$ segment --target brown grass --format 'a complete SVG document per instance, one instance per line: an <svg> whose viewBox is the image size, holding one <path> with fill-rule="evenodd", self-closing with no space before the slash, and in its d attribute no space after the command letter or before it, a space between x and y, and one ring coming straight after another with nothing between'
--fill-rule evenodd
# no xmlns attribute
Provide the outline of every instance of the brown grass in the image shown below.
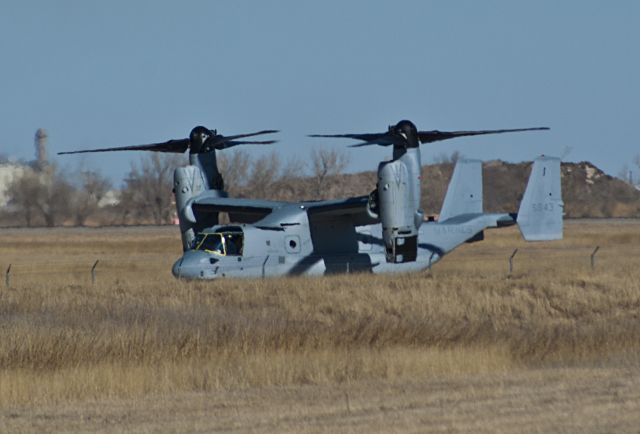
<svg viewBox="0 0 640 434"><path fill-rule="evenodd" d="M605 367L637 370L640 366L640 270L640 222L626 221L609 224L598 222L567 222L565 240L557 243L525 244L514 229L488 232L486 241L463 246L434 267L431 273L380 276L362 275L262 280L235 280L187 283L172 279L169 266L179 254L179 240L176 228L21 230L3 231L0 243L0 265L4 269L12 262L11 289L0 289L0 408L28 408L35 405L59 405L87 400L139 398L181 393L308 385L339 386L378 382L389 384L500 375L559 367L566 369ZM507 278L507 258L517 246L514 274ZM99 259L97 285L91 285L89 270L95 259ZM596 245L601 246L593 272L590 267L589 256Z"/></svg>

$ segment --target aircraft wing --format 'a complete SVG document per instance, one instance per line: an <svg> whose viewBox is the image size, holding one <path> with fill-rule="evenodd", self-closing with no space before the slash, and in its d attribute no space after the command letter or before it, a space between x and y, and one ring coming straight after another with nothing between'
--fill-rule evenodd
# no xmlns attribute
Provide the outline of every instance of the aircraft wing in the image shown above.
<svg viewBox="0 0 640 434"><path fill-rule="evenodd" d="M369 200L369 196L360 196L351 198L311 202L303 202L311 222L318 222L324 220L345 217L350 218L356 226L378 223L378 220L371 217L367 211L367 205Z"/></svg>
<svg viewBox="0 0 640 434"><path fill-rule="evenodd" d="M196 197L190 205L195 221L206 220L202 218L207 214L225 212L229 213L231 221L239 223L255 223L261 220L276 210L292 206L306 209L310 222L317 223L340 218L348 218L357 226L378 223L376 219L371 218L367 212L368 196L364 196L341 199L321 201L313 201L296 203L250 199L206 196Z"/></svg>
<svg viewBox="0 0 640 434"><path fill-rule="evenodd" d="M286 202L250 199L221 197L204 196L195 198L191 205L192 210L196 221L201 220L197 217L207 214L225 212L229 213L230 221L241 223L254 223L260 220L277 209L290 204Z"/></svg>

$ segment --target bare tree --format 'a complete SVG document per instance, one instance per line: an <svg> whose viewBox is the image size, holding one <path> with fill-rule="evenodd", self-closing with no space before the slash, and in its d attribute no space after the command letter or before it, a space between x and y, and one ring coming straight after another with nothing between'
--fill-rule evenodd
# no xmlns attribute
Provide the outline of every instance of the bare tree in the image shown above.
<svg viewBox="0 0 640 434"><path fill-rule="evenodd" d="M7 188L8 205L14 209L20 215L24 218L24 223L29 227L34 226L37 211L34 198L39 195L40 185L40 181L33 171L29 170L24 171L22 174L14 178Z"/></svg>
<svg viewBox="0 0 640 434"><path fill-rule="evenodd" d="M218 161L218 167L223 177L225 188L232 196L236 196L240 195L243 189L248 183L250 169L252 164L250 156L248 152L243 150L238 150L233 152L219 153L217 157Z"/></svg>
<svg viewBox="0 0 640 434"><path fill-rule="evenodd" d="M274 190L273 194L273 198L279 200L299 200L300 193L301 179L304 175L306 164L298 158L291 156L281 168L276 181L273 186Z"/></svg>
<svg viewBox="0 0 640 434"><path fill-rule="evenodd" d="M324 189L327 178L342 174L349 162L349 156L343 151L339 151L332 149L320 149L314 148L311 152L311 173L314 183L314 194L319 197Z"/></svg>
<svg viewBox="0 0 640 434"><path fill-rule="evenodd" d="M617 177L622 180L631 185L635 185L638 184L638 179L640 179L640 176L637 174L634 175L632 168L629 164L624 164L620 170L617 174ZM640 169L640 153L633 158L633 164Z"/></svg>
<svg viewBox="0 0 640 434"><path fill-rule="evenodd" d="M84 226L87 219L98 211L99 203L105 196L111 187L110 181L99 173L94 171L85 170L80 172L79 183L73 196L72 205L72 211L74 219L76 225Z"/></svg>
<svg viewBox="0 0 640 434"><path fill-rule="evenodd" d="M280 200L291 200L296 198L297 188L296 179L304 175L305 163L295 157L289 158L284 164L277 154L273 152L253 160L247 151L236 151L231 153L219 154L218 159L218 165L225 181L225 187L231 196L241 197L250 196Z"/></svg>
<svg viewBox="0 0 640 434"><path fill-rule="evenodd" d="M253 161L251 167L251 172L246 184L246 190L256 197L261 198L268 198L272 192L272 188L279 178L279 174L281 169L281 160L274 151L268 154L254 160Z"/></svg>
<svg viewBox="0 0 640 434"><path fill-rule="evenodd" d="M300 159L294 156L292 156L287 160L285 164L282 168L280 174L280 178L286 180L299 178L303 176L305 171L306 164Z"/></svg>
<svg viewBox="0 0 640 434"><path fill-rule="evenodd" d="M620 170L617 175L618 178L630 184L632 183L631 176L632 171L631 170L628 164L624 164Z"/></svg>
<svg viewBox="0 0 640 434"><path fill-rule="evenodd" d="M9 197L9 205L15 207L18 213L23 216L28 227L34 225L36 216L42 217L45 225L51 227L58 225L69 215L71 199L74 191L65 174L58 169L56 165L50 164L41 170L25 169L21 176L15 178L8 188L7 193Z"/></svg>
<svg viewBox="0 0 640 434"><path fill-rule="evenodd" d="M173 182L172 178L174 169L182 164L181 156L153 153L143 158L139 165L132 163L130 171L124 181L125 185L122 191L120 205L124 222L131 216L136 222L152 222L156 224L164 224L170 222L173 211Z"/></svg>
<svg viewBox="0 0 640 434"><path fill-rule="evenodd" d="M67 180L68 176L58 169L55 165L49 164L40 174L42 188L39 195L37 195L35 203L37 208L43 217L47 226L52 227L61 223L70 213L70 202L73 192L73 188Z"/></svg>

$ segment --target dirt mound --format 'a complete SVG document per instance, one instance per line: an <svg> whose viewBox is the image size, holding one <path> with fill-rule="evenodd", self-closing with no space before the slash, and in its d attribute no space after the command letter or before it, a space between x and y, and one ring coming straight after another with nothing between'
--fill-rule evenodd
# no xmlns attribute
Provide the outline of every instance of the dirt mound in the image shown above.
<svg viewBox="0 0 640 434"><path fill-rule="evenodd" d="M640 190L617 178L610 176L589 162L570 163L562 163L562 188L565 205L565 217L572 218L640 217ZM483 163L484 208L488 212L517 211L530 172L531 162L519 163L510 163L498 160ZM438 214L453 170L452 163L423 165L422 174L422 206L427 214ZM329 198L368 194L374 188L376 179L375 171L354 174L342 175L326 181L328 189L323 192Z"/></svg>

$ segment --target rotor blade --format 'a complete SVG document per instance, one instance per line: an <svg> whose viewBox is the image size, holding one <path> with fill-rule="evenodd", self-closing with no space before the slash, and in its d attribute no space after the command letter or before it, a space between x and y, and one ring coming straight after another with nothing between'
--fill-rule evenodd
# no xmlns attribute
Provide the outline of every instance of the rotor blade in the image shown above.
<svg viewBox="0 0 640 434"><path fill-rule="evenodd" d="M367 134L316 134L308 135L308 137L325 138L349 138L363 141L367 142L371 142L376 140L387 135L387 133L371 133Z"/></svg>
<svg viewBox="0 0 640 434"><path fill-rule="evenodd" d="M235 135L231 136L224 136L220 135L216 137L216 143L221 143L233 140L240 138L250 137L260 135L277 133L280 130L263 130L256 132L252 133Z"/></svg>
<svg viewBox="0 0 640 434"><path fill-rule="evenodd" d="M324 138L349 138L363 141L363 143L357 143L348 147L359 147L371 145L377 145L386 146L393 145L395 138L387 133L372 133L370 134L341 134L329 135L319 134L309 135L309 137Z"/></svg>
<svg viewBox="0 0 640 434"><path fill-rule="evenodd" d="M165 152L184 153L189 147L190 142L188 138L184 139L170 140L166 142L141 145L118 147L104 148L85 150L59 152L58 155L101 152L122 151L146 151Z"/></svg>
<svg viewBox="0 0 640 434"><path fill-rule="evenodd" d="M352 145L349 145L349 147L360 147L372 145L389 146L394 144L393 137L381 137L380 139L376 140L363 142Z"/></svg>
<svg viewBox="0 0 640 434"><path fill-rule="evenodd" d="M533 128L508 129L492 130L464 131L458 131L450 132L434 130L432 131L419 131L418 134L419 141L422 143L432 143L432 142L450 139L458 137L491 134L496 134L513 132L532 131L549 130L549 127L537 127Z"/></svg>
<svg viewBox="0 0 640 434"><path fill-rule="evenodd" d="M267 145L277 143L277 140L255 141L241 141L236 140L232 141L229 141L217 144L214 148L219 150L226 149L234 146L241 145L248 145L246 144L255 145Z"/></svg>
<svg viewBox="0 0 640 434"><path fill-rule="evenodd" d="M347 146L350 147L355 148L360 147L372 145L378 145L378 143L374 142L361 142L363 143L359 143ZM388 144L384 144L383 146L387 145Z"/></svg>

